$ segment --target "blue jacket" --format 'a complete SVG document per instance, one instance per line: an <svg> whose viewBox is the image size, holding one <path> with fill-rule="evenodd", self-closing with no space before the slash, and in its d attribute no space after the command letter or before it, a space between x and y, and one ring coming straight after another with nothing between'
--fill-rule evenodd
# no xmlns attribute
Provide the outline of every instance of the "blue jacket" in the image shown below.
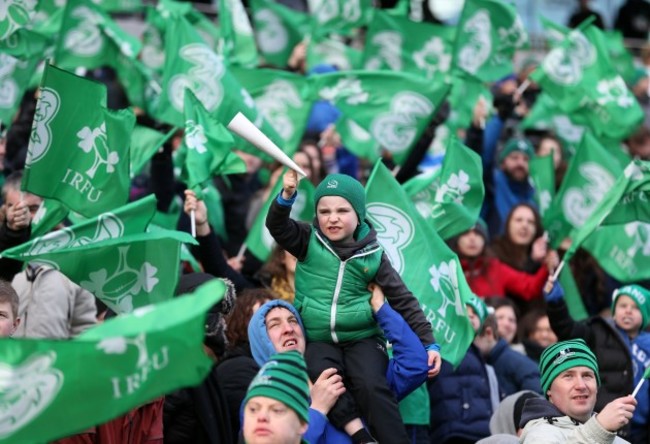
<svg viewBox="0 0 650 444"><path fill-rule="evenodd" d="M444 361L439 375L428 385L431 404L431 436L431 443L438 443L453 442L454 438L476 441L490 435L489 422L493 412L486 364L481 357L477 348L472 344L455 372L448 362Z"/></svg>
<svg viewBox="0 0 650 444"><path fill-rule="evenodd" d="M499 339L487 358L487 363L493 366L495 370L499 385L499 389L501 400L507 396L522 390L531 390L541 394L540 373L536 363L526 356L512 349L505 340Z"/></svg>

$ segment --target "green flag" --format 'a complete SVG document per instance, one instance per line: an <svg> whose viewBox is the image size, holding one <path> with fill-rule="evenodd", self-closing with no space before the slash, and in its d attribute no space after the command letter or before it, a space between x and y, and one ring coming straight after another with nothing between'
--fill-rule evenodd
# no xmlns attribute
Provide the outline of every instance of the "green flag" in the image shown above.
<svg viewBox="0 0 650 444"><path fill-rule="evenodd" d="M22 29L31 22L35 14L35 9L37 5L37 1L33 0L7 0L2 4L0 15L0 40L4 40L20 29Z"/></svg>
<svg viewBox="0 0 650 444"><path fill-rule="evenodd" d="M194 294L154 306L144 307L127 316L117 317L86 331L83 335L69 341L18 339L5 338L0 341L0 386L3 394L0 418L0 443L48 442L80 432L89 427L106 422L146 403L157 397L180 388L199 384L209 372L213 364L203 350L206 312L223 298L226 288L222 280L214 280L200 287Z"/></svg>
<svg viewBox="0 0 650 444"><path fill-rule="evenodd" d="M19 59L24 60L42 56L50 44L49 38L45 35L26 28L21 28L6 39L0 41L0 53L10 55Z"/></svg>
<svg viewBox="0 0 650 444"><path fill-rule="evenodd" d="M128 198L129 182L129 142L135 119L132 110L107 110L106 105L106 86L81 78L49 64L44 73L29 143L25 169L21 188L39 196L60 200L70 209L88 217L96 215L124 204Z"/></svg>
<svg viewBox="0 0 650 444"><path fill-rule="evenodd" d="M361 68L363 53L359 50L348 45L344 41L342 37L335 35L328 36L322 35L313 35L309 41L307 51L306 67L307 71L311 70L315 67L323 64L335 66L342 71L347 71Z"/></svg>
<svg viewBox="0 0 650 444"><path fill-rule="evenodd" d="M29 83L31 74L35 69L39 61L38 57L24 61L4 53L0 53L0 91L0 122L7 126L11 125L15 115L21 102L22 97Z"/></svg>
<svg viewBox="0 0 650 444"><path fill-rule="evenodd" d="M395 17L382 10L377 10L366 34L366 43L364 49L363 68L369 70L384 69L394 71L405 71L431 78L438 72L447 73L451 70L451 66L455 28L422 22L414 22L405 17Z"/></svg>
<svg viewBox="0 0 650 444"><path fill-rule="evenodd" d="M381 156L381 148L378 143L369 132L362 128L353 119L342 117L337 120L336 125L336 130L339 134L342 142L346 149L355 155L360 158L365 159L374 164Z"/></svg>
<svg viewBox="0 0 650 444"><path fill-rule="evenodd" d="M445 123L449 127L453 129L461 129L465 130L471 125L476 105L480 101L484 102L488 115L493 114L493 96L489 88L482 82L476 78L461 71L457 71L453 73L452 84L448 99L450 106L450 113L448 118Z"/></svg>
<svg viewBox="0 0 650 444"><path fill-rule="evenodd" d="M51 199L43 199L39 208L32 220L31 231L31 239L47 234L66 218L69 212L69 209L59 201Z"/></svg>
<svg viewBox="0 0 650 444"><path fill-rule="evenodd" d="M255 32L258 48L266 63L283 69L287 64L294 47L303 40L309 29L309 16L304 13L294 10L274 1L268 0L251 0L250 4L255 25Z"/></svg>
<svg viewBox="0 0 650 444"><path fill-rule="evenodd" d="M643 119L643 111L610 60L602 31L592 25L583 30L578 29L570 31L562 42L548 53L541 64L531 75L531 79L539 83L543 90L553 98L562 111L570 114L579 123L588 124L595 134L617 140L622 139L634 131Z"/></svg>
<svg viewBox="0 0 650 444"><path fill-rule="evenodd" d="M344 117L354 120L361 127L370 133L381 146L391 152L395 161L400 164L405 160L411 148L417 141L448 92L450 86L441 78L429 80L406 73L382 71L351 71L309 76L313 93L318 98L331 101L341 112Z"/></svg>
<svg viewBox="0 0 650 444"><path fill-rule="evenodd" d="M422 219L413 205L408 203L409 198L385 166L379 161L375 166L366 186L367 210L368 217L376 231L378 239L393 266L413 293L417 297L427 319L431 322L436 342L441 345L441 356L455 367L460 363L474 337L474 333L467 315L465 304L472 296L458 259L430 225Z"/></svg>
<svg viewBox="0 0 650 444"><path fill-rule="evenodd" d="M436 231L441 238L448 239L471 228L478 219L485 192L482 178L483 170L480 156L465 146L457 138L452 137L449 142L441 169L435 173L423 177L417 176L405 183L403 187L420 214Z"/></svg>
<svg viewBox="0 0 650 444"><path fill-rule="evenodd" d="M589 218L607 192L614 184L618 176L622 173L623 169L613 156L600 143L592 134L586 131L576 154L571 161L568 168L561 186L547 211L544 215L544 224L550 236L551 245L556 248L570 232L574 228L582 227Z"/></svg>
<svg viewBox="0 0 650 444"><path fill-rule="evenodd" d="M270 192L268 199L260 210L249 232L245 241L248 250L261 261L267 260L276 244L273 238L266 227L265 222L267 214L272 202L276 199L282 188L282 179L280 177ZM291 217L296 220L311 223L315 215L315 205L313 199L315 189L309 180L304 179L299 182L297 198L292 207L291 212Z"/></svg>
<svg viewBox="0 0 650 444"><path fill-rule="evenodd" d="M257 107L261 112L266 120L284 141L283 150L289 156L293 155L298 148L303 135L312 106L312 102L308 100L307 81L304 76L284 71L267 69L257 69L233 68L232 73L254 99Z"/></svg>
<svg viewBox="0 0 650 444"><path fill-rule="evenodd" d="M312 19L312 34L318 34L337 33L344 34L348 33L354 29L369 24L372 18L373 8L373 4L372 0L308 0L308 4Z"/></svg>
<svg viewBox="0 0 650 444"><path fill-rule="evenodd" d="M564 297L570 316L577 321L585 319L589 317L588 313L584 305L581 295L574 278L570 266L565 266L561 271L558 279L564 291Z"/></svg>
<svg viewBox="0 0 650 444"><path fill-rule="evenodd" d="M131 179L139 174L144 167L151 158L174 134L178 128L173 128L165 134L151 128L141 125L136 124L131 135L130 164Z"/></svg>
<svg viewBox="0 0 650 444"><path fill-rule="evenodd" d="M132 59L136 58L141 48L140 41L123 30L114 22L106 12L89 0L67 0L55 56L56 65L68 69L79 67L91 69L105 65L113 66L117 64L117 58L120 53Z"/></svg>
<svg viewBox="0 0 650 444"><path fill-rule="evenodd" d="M554 166L553 155L552 154L545 156L535 156L529 160L530 177L532 180L535 191L535 200L538 206L540 216L544 217L547 210L548 210L555 195L555 170Z"/></svg>
<svg viewBox="0 0 650 444"><path fill-rule="evenodd" d="M115 209L109 212L103 213L96 217L83 221L75 225L51 232L15 247L3 251L1 256L17 258L23 261L28 261L41 255L54 251L99 243L111 239L117 239L127 235L144 233L152 218L156 209L156 199L154 195L150 195L144 198Z"/></svg>
<svg viewBox="0 0 650 444"><path fill-rule="evenodd" d="M636 69L633 56L626 47L622 33L616 30L609 31L604 31L607 48L609 56L616 70L621 76L627 84L631 83L635 75Z"/></svg>
<svg viewBox="0 0 650 444"><path fill-rule="evenodd" d="M109 12L123 13L128 12L139 12L143 7L142 0L100 0L99 5L104 11Z"/></svg>
<svg viewBox="0 0 650 444"><path fill-rule="evenodd" d="M457 28L457 36L454 54L454 63L456 67L486 82L495 81L513 72L512 59L515 51L521 48L529 41L522 22L514 6L499 0L466 0L460 18Z"/></svg>
<svg viewBox="0 0 650 444"><path fill-rule="evenodd" d="M219 11L218 18L220 27L222 42L222 54L229 64L250 67L257 66L259 62L255 40L252 28L245 10L242 4L241 0L219 0Z"/></svg>

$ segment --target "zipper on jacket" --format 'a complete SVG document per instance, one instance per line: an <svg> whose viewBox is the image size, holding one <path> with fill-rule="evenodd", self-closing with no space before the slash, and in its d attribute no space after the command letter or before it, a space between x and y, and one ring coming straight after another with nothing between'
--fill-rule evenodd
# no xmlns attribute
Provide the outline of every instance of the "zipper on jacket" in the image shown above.
<svg viewBox="0 0 650 444"><path fill-rule="evenodd" d="M346 261L340 261L339 267L335 289L333 297L331 311L330 315L331 317L330 322L331 336L334 343L339 343L338 338L335 330L336 324L336 314L338 301L342 284L343 276L346 265Z"/></svg>

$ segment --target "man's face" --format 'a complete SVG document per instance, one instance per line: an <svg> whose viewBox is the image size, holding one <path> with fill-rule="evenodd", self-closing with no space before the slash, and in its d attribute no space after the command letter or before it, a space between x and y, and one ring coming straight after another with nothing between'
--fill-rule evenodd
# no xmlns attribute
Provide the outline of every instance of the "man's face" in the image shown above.
<svg viewBox="0 0 650 444"><path fill-rule="evenodd" d="M26 204L28 205L31 217L33 219L40 206L42 202L42 198L27 192L22 192L23 196L22 197ZM9 208L19 203L21 199L21 193L19 190L11 189L7 191L6 196L5 205Z"/></svg>
<svg viewBox="0 0 650 444"><path fill-rule="evenodd" d="M4 302L0 302L0 338L4 337L8 337L12 335L19 323L19 319L14 318L11 303L8 301Z"/></svg>
<svg viewBox="0 0 650 444"><path fill-rule="evenodd" d="M244 411L243 431L245 442L249 444L296 444L300 443L302 435L307 430L307 424L301 422L296 412L288 407L283 403L271 398L261 396L257 396L250 399L245 406Z"/></svg>
<svg viewBox="0 0 650 444"><path fill-rule="evenodd" d="M505 157L502 161L501 166L503 171L511 178L516 181L521 182L525 181L528 177L529 171L529 156L519 151L514 151Z"/></svg>
<svg viewBox="0 0 650 444"><path fill-rule="evenodd" d="M291 350L296 350L302 354L305 352L305 340L303 331L296 317L287 309L283 307L275 307L268 312L265 319L267 334L277 353L285 352Z"/></svg>
<svg viewBox="0 0 650 444"><path fill-rule="evenodd" d="M579 421L584 422L588 420L592 413L596 402L597 388L597 381L594 371L584 366L578 366L567 370L559 374L552 383L547 393L550 402L565 414Z"/></svg>

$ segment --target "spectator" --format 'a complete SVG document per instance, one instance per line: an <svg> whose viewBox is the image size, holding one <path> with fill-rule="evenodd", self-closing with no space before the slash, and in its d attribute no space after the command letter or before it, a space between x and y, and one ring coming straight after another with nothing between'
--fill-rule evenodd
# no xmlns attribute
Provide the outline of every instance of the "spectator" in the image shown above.
<svg viewBox="0 0 650 444"><path fill-rule="evenodd" d="M19 299L17 294L9 282L0 279L0 338L11 337L20 323L20 319L18 316Z"/></svg>
<svg viewBox="0 0 650 444"><path fill-rule="evenodd" d="M522 390L506 397L502 400L497 409L492 416L490 420L490 429L491 435L477 442L477 444L518 444L520 435L522 430L519 425L524 405L528 399L541 397L539 393L528 390Z"/></svg>
<svg viewBox="0 0 650 444"><path fill-rule="evenodd" d="M293 303L295 296L295 272L297 260L292 254L288 252L277 244L271 253L270 258L263 266L258 275L262 284L274 292L275 296L287 301Z"/></svg>
<svg viewBox="0 0 650 444"><path fill-rule="evenodd" d="M557 342L557 337L551 328L549 319L545 309L534 309L525 314L519 323L519 335L520 341L523 345L527 356L534 360L535 362L539 362L543 350L549 346Z"/></svg>
<svg viewBox="0 0 650 444"><path fill-rule="evenodd" d="M637 39L646 42L650 29L650 6L645 0L627 0L620 8L615 21L614 28L619 29L626 39Z"/></svg>
<svg viewBox="0 0 650 444"><path fill-rule="evenodd" d="M604 23L600 14L593 10L589 6L590 0L577 0L578 4L578 9L573 13L569 19L568 27L573 28L577 28L582 22L591 17L595 17L591 24L601 29L605 29Z"/></svg>
<svg viewBox="0 0 650 444"><path fill-rule="evenodd" d="M22 193L20 189L22 178L22 171L17 171L7 177L2 187L2 199L3 203L0 209L0 252L28 241L31 235L31 219L38 209L42 200L37 196L27 193ZM22 268L22 262L10 259L0 258L0 278L11 281Z"/></svg>
<svg viewBox="0 0 650 444"><path fill-rule="evenodd" d="M517 333L519 313L517 307L513 301L508 298L498 298L490 297L485 300L486 304L494 309L494 313L497 324L497 329L499 336L512 348L521 354L525 354L523 346L518 341Z"/></svg>

